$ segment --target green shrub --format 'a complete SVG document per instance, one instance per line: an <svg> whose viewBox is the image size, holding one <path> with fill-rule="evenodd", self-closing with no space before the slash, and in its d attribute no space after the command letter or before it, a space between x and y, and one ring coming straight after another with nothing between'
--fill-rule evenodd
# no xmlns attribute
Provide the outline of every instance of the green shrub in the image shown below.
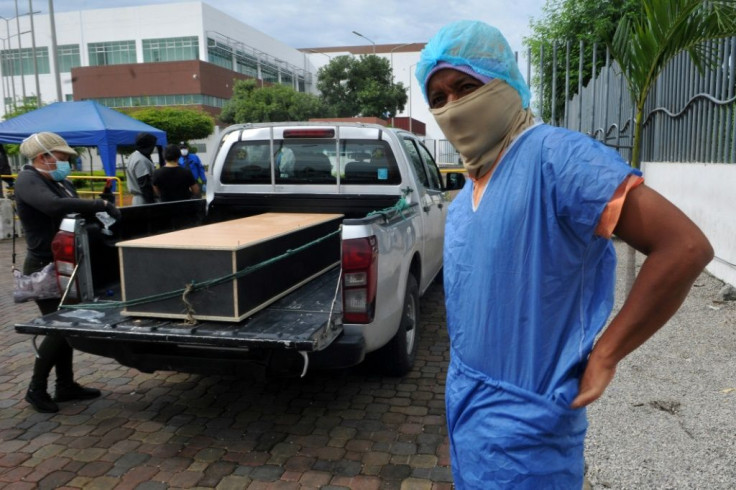
<svg viewBox="0 0 736 490"><path fill-rule="evenodd" d="M103 170L96 170L92 172L92 176L97 177L96 179L90 179L84 177L90 177L90 171L73 171L71 174L72 179L70 179L78 191L89 191L102 192L107 181L101 178L107 176ZM125 186L125 179L124 172L120 171L115 175L120 179L121 185Z"/></svg>

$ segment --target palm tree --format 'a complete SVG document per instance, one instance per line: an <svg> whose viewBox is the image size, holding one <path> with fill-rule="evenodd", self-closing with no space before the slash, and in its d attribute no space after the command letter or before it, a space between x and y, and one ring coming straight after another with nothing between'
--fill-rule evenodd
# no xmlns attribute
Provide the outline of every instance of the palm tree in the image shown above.
<svg viewBox="0 0 736 490"><path fill-rule="evenodd" d="M707 68L717 64L716 53L708 49L704 42L736 36L736 0L643 0L640 16L622 18L609 45L611 56L618 64L627 83L635 108L634 135L631 164L633 168L640 168L641 160L642 132L645 103L651 89L664 68L675 56L684 51L688 53L691 60L701 73ZM629 290L633 284L635 273L634 249L630 247L626 267L626 283Z"/></svg>

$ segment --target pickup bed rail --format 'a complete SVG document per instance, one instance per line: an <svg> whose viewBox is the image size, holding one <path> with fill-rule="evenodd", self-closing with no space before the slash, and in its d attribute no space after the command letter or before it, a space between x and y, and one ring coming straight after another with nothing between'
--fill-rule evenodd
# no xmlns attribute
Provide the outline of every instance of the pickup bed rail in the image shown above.
<svg viewBox="0 0 736 490"><path fill-rule="evenodd" d="M16 324L15 329L20 333L39 335L64 335L73 347L96 354L115 358L120 363L146 371L145 361L123 353L123 349L116 350L114 344L96 343L96 339L114 339L118 342L158 346L164 354L168 348L196 350L237 348L242 354L244 348L264 348L296 352L303 356L321 351L332 344L342 333L341 315L342 306L338 292L340 268L336 267L321 276L290 293L244 321L237 323L201 321L193 325L180 321L165 321L149 318L134 318L121 315L118 308L107 310L103 307L98 310L65 307L56 312L26 323ZM351 337L334 347L345 351L346 343L353 344L359 340ZM356 353L363 349L353 345L348 350L355 351L358 363L362 356ZM146 351L146 358L154 354ZM136 352L135 345L131 352Z"/></svg>

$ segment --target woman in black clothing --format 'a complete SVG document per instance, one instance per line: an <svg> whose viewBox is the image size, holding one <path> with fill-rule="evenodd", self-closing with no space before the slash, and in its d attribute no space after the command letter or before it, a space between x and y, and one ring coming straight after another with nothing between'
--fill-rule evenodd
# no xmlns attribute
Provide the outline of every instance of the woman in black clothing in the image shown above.
<svg viewBox="0 0 736 490"><path fill-rule="evenodd" d="M116 219L120 219L120 211L111 203L101 199L92 200L79 198L74 187L66 178L70 172L69 158L78 156L64 139L55 133L43 132L30 135L20 146L20 153L30 161L19 173L15 185L15 196L17 211L26 237L27 253L22 272L27 275L39 271L53 260L51 243L64 216L69 213L92 214L99 211L105 211ZM85 388L74 382L72 364L73 350L64 337L50 335L45 337L39 348L30 385L25 398L38 412L57 412L59 408L55 402L95 398L101 395L99 389ZM35 301L43 315L58 310L60 299L45 299ZM56 391L53 401L47 391L48 377L52 367L56 367Z"/></svg>
<svg viewBox="0 0 736 490"><path fill-rule="evenodd" d="M173 144L168 144L164 151L165 165L154 171L152 180L155 192L160 198L162 202L174 201L191 199L193 197L199 197L199 186L189 169L179 165L178 161L181 156L181 152L178 146Z"/></svg>

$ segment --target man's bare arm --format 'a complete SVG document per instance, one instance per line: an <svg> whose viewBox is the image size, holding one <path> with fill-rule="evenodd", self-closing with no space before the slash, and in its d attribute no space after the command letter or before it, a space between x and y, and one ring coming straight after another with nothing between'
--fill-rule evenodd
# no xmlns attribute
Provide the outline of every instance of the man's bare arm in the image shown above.
<svg viewBox="0 0 736 490"><path fill-rule="evenodd" d="M573 401L572 408L579 408L588 405L600 397L613 378L618 362L640 346L668 321L681 305L695 280L713 257L713 249L704 234L684 213L658 193L645 185L640 185L630 191L625 200L619 220L614 233L632 247L647 256L628 296L619 312L612 320L592 350L587 366L581 379L579 394Z"/></svg>

